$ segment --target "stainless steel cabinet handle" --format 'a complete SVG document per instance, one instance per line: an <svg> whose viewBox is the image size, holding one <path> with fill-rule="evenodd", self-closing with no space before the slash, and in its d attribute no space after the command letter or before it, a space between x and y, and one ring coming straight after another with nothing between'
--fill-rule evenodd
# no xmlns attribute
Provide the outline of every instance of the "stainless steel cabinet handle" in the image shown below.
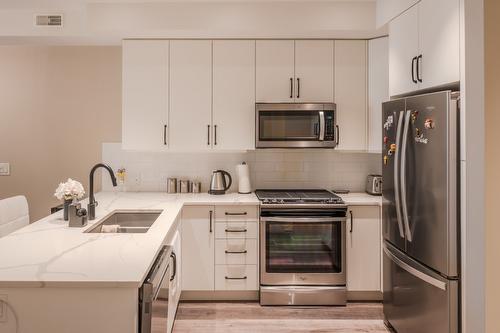
<svg viewBox="0 0 500 333"><path fill-rule="evenodd" d="M352 210L349 211L350 215L350 231L348 232L352 233L353 231L353 214Z"/></svg>
<svg viewBox="0 0 500 333"><path fill-rule="evenodd" d="M231 232L232 233L243 233L247 232L247 229L225 229L226 234L227 233Z"/></svg>
<svg viewBox="0 0 500 333"><path fill-rule="evenodd" d="M167 132L167 126L165 123L163 133L164 145L167 145L167 138L166 140Z"/></svg>
<svg viewBox="0 0 500 333"><path fill-rule="evenodd" d="M225 212L225 215L228 216L240 216L247 215L247 212L238 212L240 213L236 212L236 213Z"/></svg>
<svg viewBox="0 0 500 333"><path fill-rule="evenodd" d="M214 145L217 145L217 125L214 125Z"/></svg>
<svg viewBox="0 0 500 333"><path fill-rule="evenodd" d="M300 78L297 78L297 98L300 98Z"/></svg>
<svg viewBox="0 0 500 333"><path fill-rule="evenodd" d="M406 181L406 157L408 133L410 125L410 120L412 111L406 111L405 120L405 126L403 132L402 150L401 165L401 200L402 204L403 220L405 225L407 241L412 242L412 237L411 230L409 224L408 209L407 204Z"/></svg>
<svg viewBox="0 0 500 333"><path fill-rule="evenodd" d="M225 250L225 253L228 254L246 254L247 252L247 250L239 251L231 251Z"/></svg>
<svg viewBox="0 0 500 333"><path fill-rule="evenodd" d="M290 78L290 98L293 98L293 78Z"/></svg>
<svg viewBox="0 0 500 333"><path fill-rule="evenodd" d="M225 279L228 280L246 280L247 278L247 276L241 277L231 277L225 276Z"/></svg>
<svg viewBox="0 0 500 333"><path fill-rule="evenodd" d="M170 276L170 281L173 281L176 275L177 269L177 260L175 252L173 252L171 253L171 257L173 260L173 272L171 278Z"/></svg>
<svg viewBox="0 0 500 333"><path fill-rule="evenodd" d="M213 230L212 223L213 225L212 219L213 221L213 212L211 209L209 212L209 231L211 234Z"/></svg>
<svg viewBox="0 0 500 333"><path fill-rule="evenodd" d="M404 233L402 221L401 210L400 198L399 175L399 153L402 127L403 125L404 111L400 111L400 114L398 120L398 124L396 136L396 149L394 157L394 178L395 198L396 212L399 232L401 238L404 238Z"/></svg>
<svg viewBox="0 0 500 333"><path fill-rule="evenodd" d="M207 145L210 145L210 125L207 125Z"/></svg>

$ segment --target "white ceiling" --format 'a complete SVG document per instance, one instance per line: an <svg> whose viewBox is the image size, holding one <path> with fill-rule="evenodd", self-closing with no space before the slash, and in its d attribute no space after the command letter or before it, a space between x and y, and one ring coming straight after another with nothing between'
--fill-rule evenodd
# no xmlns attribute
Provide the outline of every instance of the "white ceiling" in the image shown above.
<svg viewBox="0 0 500 333"><path fill-rule="evenodd" d="M377 0L0 0L0 9L29 8L51 8L60 7L64 8L71 7L81 7L93 3L171 3L175 2L179 3L192 2L248 2L252 3L288 2L305 2L303 3L312 2L374 2Z"/></svg>
<svg viewBox="0 0 500 333"><path fill-rule="evenodd" d="M209 0L67 0L0 0L0 44L27 44L120 45L123 38L368 38L380 36L387 32L383 29L377 31L375 21L375 0L221 0L217 1ZM34 14L64 14L63 27L34 27Z"/></svg>

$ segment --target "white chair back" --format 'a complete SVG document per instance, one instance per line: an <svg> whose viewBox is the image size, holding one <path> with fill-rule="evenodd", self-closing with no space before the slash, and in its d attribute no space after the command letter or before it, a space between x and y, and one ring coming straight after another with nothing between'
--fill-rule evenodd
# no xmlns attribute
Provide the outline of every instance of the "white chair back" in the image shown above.
<svg viewBox="0 0 500 333"><path fill-rule="evenodd" d="M25 196L14 196L16 197L7 198L0 201L0 237L7 235L29 224L29 211L28 204L27 200Z"/></svg>

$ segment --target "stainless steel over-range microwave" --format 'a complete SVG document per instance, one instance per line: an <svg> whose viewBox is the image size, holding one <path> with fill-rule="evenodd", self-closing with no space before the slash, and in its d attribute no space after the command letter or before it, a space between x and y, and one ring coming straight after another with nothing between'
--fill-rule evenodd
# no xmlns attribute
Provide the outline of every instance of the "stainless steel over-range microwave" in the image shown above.
<svg viewBox="0 0 500 333"><path fill-rule="evenodd" d="M339 141L339 128L336 122L336 106L332 103L256 103L256 148L333 148L337 146Z"/></svg>

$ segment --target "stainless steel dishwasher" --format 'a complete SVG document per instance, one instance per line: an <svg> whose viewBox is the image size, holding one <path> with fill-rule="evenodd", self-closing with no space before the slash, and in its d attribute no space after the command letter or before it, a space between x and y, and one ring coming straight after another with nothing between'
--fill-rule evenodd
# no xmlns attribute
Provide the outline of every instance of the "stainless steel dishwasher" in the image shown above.
<svg viewBox="0 0 500 333"><path fill-rule="evenodd" d="M139 333L145 333L160 332L164 333L168 331L168 299L159 298L160 289L168 288L169 284L163 281L168 281L171 275L171 269L175 270L175 264L171 266L170 261L172 250L170 246L164 246L158 255L152 267L139 291L139 311L140 315L139 322ZM169 291L164 294L169 296Z"/></svg>

